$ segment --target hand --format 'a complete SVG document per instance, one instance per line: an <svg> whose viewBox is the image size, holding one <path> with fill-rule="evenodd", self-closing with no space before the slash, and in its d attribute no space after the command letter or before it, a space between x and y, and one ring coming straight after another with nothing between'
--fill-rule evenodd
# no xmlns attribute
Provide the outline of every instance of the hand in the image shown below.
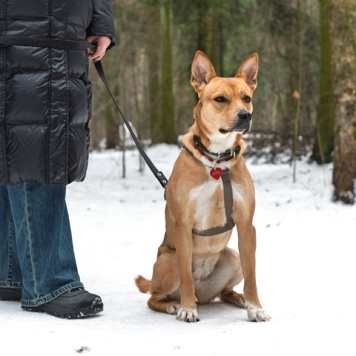
<svg viewBox="0 0 356 356"><path fill-rule="evenodd" d="M90 48L88 50L88 57L94 61L99 61L103 58L105 54L107 49L111 43L111 41L110 37L106 36L89 36L86 40L90 43L96 43L97 45L96 47Z"/></svg>

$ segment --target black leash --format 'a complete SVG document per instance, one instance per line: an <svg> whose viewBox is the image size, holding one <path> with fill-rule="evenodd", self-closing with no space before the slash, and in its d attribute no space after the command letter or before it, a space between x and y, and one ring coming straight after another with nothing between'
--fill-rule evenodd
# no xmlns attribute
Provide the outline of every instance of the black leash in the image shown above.
<svg viewBox="0 0 356 356"><path fill-rule="evenodd" d="M167 178L166 178L162 172L158 170L147 155L138 139L125 115L120 108L114 96L111 91L102 66L101 62L97 60L94 64L98 74L104 83L114 103L122 118L132 137L141 155L153 173L160 183L163 188L165 188L168 182Z"/></svg>
<svg viewBox="0 0 356 356"><path fill-rule="evenodd" d="M97 45L84 41L65 40L49 38L13 36L0 36L0 46L14 45L39 47L74 50L83 50L94 47ZM169 182L162 172L157 169L145 152L139 140L135 134L129 122L119 106L115 98L110 89L101 62L97 60L94 64L98 74L104 83L113 101L132 137L139 151L146 163L160 183L164 189Z"/></svg>

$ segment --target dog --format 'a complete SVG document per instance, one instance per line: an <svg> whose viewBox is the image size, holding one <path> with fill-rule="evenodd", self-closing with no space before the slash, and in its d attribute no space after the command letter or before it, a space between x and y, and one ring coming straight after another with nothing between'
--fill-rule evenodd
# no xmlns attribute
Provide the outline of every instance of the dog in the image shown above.
<svg viewBox="0 0 356 356"><path fill-rule="evenodd" d="M151 294L147 304L152 310L175 315L179 321L198 322L197 304L206 304L217 298L224 302L230 303L246 310L249 321L267 321L271 318L262 307L258 296L255 272L256 235L253 220L255 205L254 185L242 155L246 146L242 135L250 131L252 120L252 95L257 86L258 62L258 53L251 54L240 66L235 77L219 77L207 56L201 51L196 51L191 68L191 83L198 96L198 101L194 109L194 123L183 137L183 148L175 163L165 191L166 204L165 213L166 229L163 241L159 247L151 281L139 275L134 281L140 292ZM227 246L235 224L238 232L238 253ZM243 295L238 293L232 289L244 279Z"/></svg>

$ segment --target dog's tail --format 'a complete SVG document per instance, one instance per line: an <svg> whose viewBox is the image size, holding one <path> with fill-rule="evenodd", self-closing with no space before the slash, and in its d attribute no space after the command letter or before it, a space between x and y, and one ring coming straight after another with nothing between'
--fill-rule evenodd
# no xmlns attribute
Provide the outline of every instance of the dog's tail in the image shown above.
<svg viewBox="0 0 356 356"><path fill-rule="evenodd" d="M148 280L140 275L135 279L136 286L138 287L138 288L140 292L145 293L149 293L150 287L150 280Z"/></svg>

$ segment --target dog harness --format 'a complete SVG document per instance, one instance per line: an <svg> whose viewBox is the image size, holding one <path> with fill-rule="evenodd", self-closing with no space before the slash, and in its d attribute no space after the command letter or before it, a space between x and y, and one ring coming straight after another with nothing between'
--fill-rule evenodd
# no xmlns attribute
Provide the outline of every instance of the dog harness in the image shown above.
<svg viewBox="0 0 356 356"><path fill-rule="evenodd" d="M219 226L211 228L205 230L201 230L193 229L192 232L197 235L202 236L211 236L223 233L234 228L235 224L232 218L233 204L233 198L232 187L228 168L222 172L221 178L223 182L224 202L225 207L226 223L224 226Z"/></svg>
<svg viewBox="0 0 356 356"><path fill-rule="evenodd" d="M224 203L225 208L226 224L222 226L218 226L204 230L191 229L193 233L200 236L211 236L223 233L234 228L235 224L232 218L233 206L233 194L231 181L229 171L229 169L221 170L219 172L219 176L216 178L212 172L217 170L213 168L210 173L213 178L218 179L221 177L223 183ZM217 163L224 161L227 161L235 157L240 151L241 147L237 146L234 151L228 150L222 153L215 153L208 151L202 143L200 138L198 136L194 136L195 148L201 153L207 157L211 161ZM184 146L183 146L189 154L195 158L192 152Z"/></svg>

